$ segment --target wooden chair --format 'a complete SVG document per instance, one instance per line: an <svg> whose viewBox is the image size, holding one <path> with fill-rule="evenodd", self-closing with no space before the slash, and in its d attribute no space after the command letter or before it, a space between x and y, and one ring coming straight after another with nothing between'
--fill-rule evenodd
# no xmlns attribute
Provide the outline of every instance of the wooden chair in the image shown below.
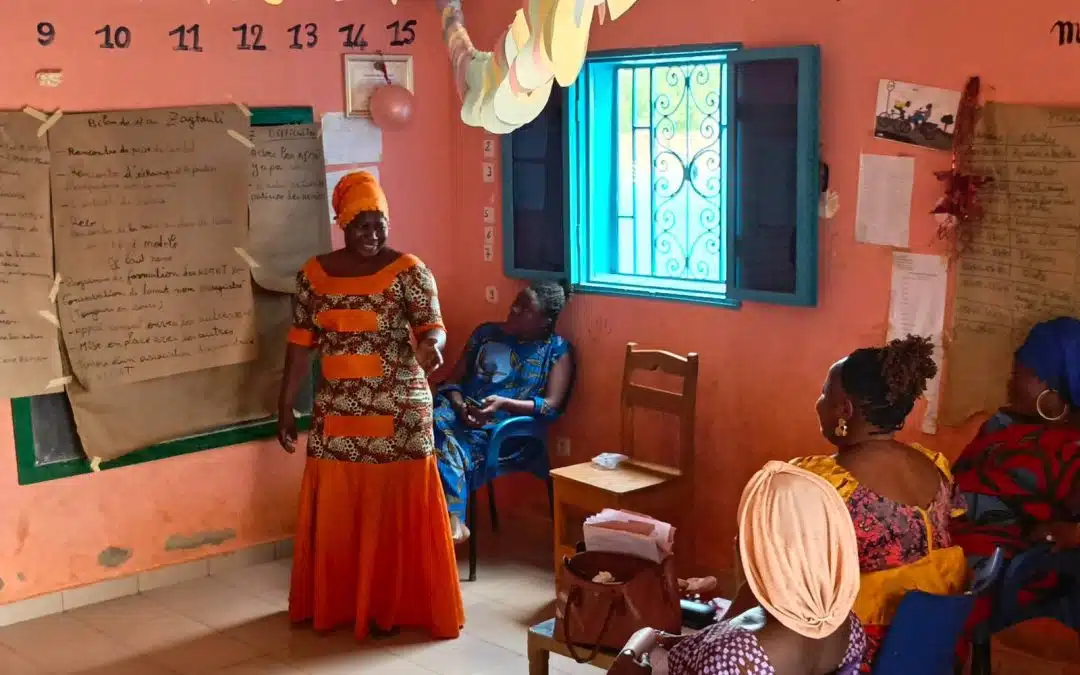
<svg viewBox="0 0 1080 675"><path fill-rule="evenodd" d="M693 563L693 537L691 512L694 504L693 485L695 452L694 437L698 367L698 354L691 353L685 357L661 350L638 350L636 343L628 343L626 353L621 393L621 423L620 448L598 448L597 451L617 451L631 458L614 470L602 469L588 462L551 470L554 488L554 548L555 568L558 575L563 557L573 555L579 534L578 518L594 514L605 508L628 509L671 522L677 526L676 546L681 566ZM648 409L672 415L678 419L679 463L674 467L635 459L634 409ZM670 391L633 382L634 372L659 371L681 378L681 391ZM575 511L573 524L567 522L570 509Z"/></svg>

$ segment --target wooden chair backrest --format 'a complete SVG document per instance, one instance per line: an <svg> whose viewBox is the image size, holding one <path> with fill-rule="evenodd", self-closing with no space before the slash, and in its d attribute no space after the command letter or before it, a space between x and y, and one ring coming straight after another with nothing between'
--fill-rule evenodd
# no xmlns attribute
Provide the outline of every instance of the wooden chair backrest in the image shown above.
<svg viewBox="0 0 1080 675"><path fill-rule="evenodd" d="M694 465L694 436L698 371L698 354L691 353L684 357L667 351L637 349L637 343L627 343L621 397L621 448L634 461L634 408L653 410L672 415L678 418L679 443L679 463L677 467L636 462L651 469L675 476L693 475ZM681 379L681 391L671 391L632 382L634 373L642 371L660 371Z"/></svg>

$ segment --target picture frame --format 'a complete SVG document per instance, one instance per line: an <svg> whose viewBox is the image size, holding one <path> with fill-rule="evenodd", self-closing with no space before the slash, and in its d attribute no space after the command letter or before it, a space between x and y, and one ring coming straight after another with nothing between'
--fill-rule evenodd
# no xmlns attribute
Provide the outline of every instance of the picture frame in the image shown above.
<svg viewBox="0 0 1080 675"><path fill-rule="evenodd" d="M411 55L353 54L344 55L345 97L345 115L350 118L371 118L369 100L374 89L387 83L383 73L378 67L385 62L386 74L392 83L399 85L414 93L413 60Z"/></svg>

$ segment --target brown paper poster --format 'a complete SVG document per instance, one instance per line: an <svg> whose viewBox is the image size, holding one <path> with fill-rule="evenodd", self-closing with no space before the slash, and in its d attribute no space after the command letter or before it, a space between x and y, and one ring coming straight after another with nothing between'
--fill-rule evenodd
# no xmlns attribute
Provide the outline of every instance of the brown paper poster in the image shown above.
<svg viewBox="0 0 1080 675"><path fill-rule="evenodd" d="M249 149L228 133L249 134L248 120L236 106L67 114L48 132L52 158L52 193L56 267L63 278L58 304L60 322L73 373L84 387L129 383L253 360L257 351L249 267L235 250L244 244L247 218Z"/></svg>
<svg viewBox="0 0 1080 675"><path fill-rule="evenodd" d="M942 403L942 422L955 425L980 412L992 412L1005 403L1013 353L1035 323L1059 316L1076 316L1080 294L1080 110L991 103L982 110L969 160L971 171L994 179L980 191L985 213L959 258L953 313L953 331L947 353L946 388Z"/></svg>
<svg viewBox="0 0 1080 675"><path fill-rule="evenodd" d="M252 275L256 283L263 288L284 293L295 293L295 278L302 265L313 256L330 251L332 247L327 203L325 165L321 139L316 125L289 125L269 127L256 127L251 130L251 138L255 145L251 153L251 171L249 205L250 229L246 251L259 266L252 268Z"/></svg>
<svg viewBox="0 0 1080 675"><path fill-rule="evenodd" d="M54 323L56 310L50 295L54 280L49 194L49 153L46 139L35 134L41 122L20 112L0 114L0 397L11 398L44 393L52 380L54 391L63 386L54 382L63 376L58 327Z"/></svg>
<svg viewBox="0 0 1080 675"><path fill-rule="evenodd" d="M255 297L259 351L258 360L181 374L166 378L91 390L74 383L69 386L68 393L81 442L87 455L109 460L152 445L224 426L267 417L277 412L276 403L283 371L286 336L292 318L290 296L256 290Z"/></svg>

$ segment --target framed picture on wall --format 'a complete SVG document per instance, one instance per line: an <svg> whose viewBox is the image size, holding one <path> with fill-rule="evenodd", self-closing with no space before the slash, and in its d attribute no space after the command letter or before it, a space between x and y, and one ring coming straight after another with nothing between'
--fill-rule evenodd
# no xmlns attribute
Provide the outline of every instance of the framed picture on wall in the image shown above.
<svg viewBox="0 0 1080 675"><path fill-rule="evenodd" d="M350 54L344 57L345 88L346 104L345 112L347 117L370 118L369 100L374 89L387 83L387 76L391 83L399 85L414 93L413 70L412 55L388 55ZM383 70L385 64L385 75Z"/></svg>

